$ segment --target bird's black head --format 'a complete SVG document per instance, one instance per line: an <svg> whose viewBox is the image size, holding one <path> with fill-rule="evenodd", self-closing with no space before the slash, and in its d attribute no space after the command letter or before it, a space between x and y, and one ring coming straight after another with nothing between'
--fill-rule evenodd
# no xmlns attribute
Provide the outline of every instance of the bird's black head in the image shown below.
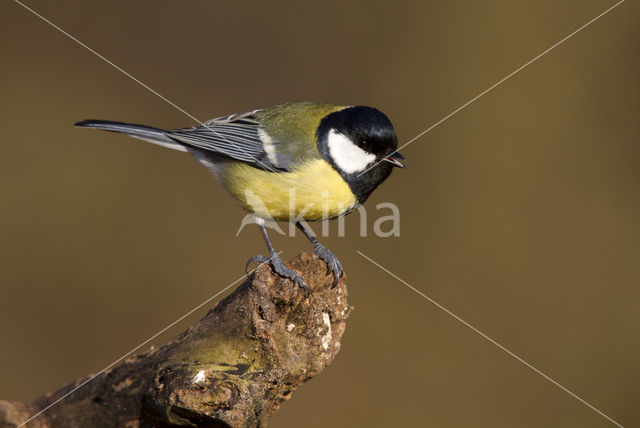
<svg viewBox="0 0 640 428"><path fill-rule="evenodd" d="M353 106L330 114L323 118L318 128L317 140L318 148L324 159L332 165L341 175L348 184L360 203L364 202L375 188L389 176L394 166L403 167L400 161L403 157L397 151L397 139L393 126L387 116L375 108L362 106Z"/></svg>

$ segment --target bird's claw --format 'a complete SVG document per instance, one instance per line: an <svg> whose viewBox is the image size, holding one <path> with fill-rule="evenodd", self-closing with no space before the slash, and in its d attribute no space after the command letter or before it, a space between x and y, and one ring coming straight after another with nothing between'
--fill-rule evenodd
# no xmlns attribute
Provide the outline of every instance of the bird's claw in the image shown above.
<svg viewBox="0 0 640 428"><path fill-rule="evenodd" d="M249 266L254 263L259 264L270 263L270 259L262 255L258 255L251 257L247 262L245 268L245 273L249 275Z"/></svg>
<svg viewBox="0 0 640 428"><path fill-rule="evenodd" d="M287 267L278 255L272 255L272 257L268 258L262 255L256 255L249 259L246 266L246 271L248 274L248 267L253 263L269 263L276 274L289 279L296 285L303 289L309 294L310 289L306 283L298 273Z"/></svg>
<svg viewBox="0 0 640 428"><path fill-rule="evenodd" d="M327 266L327 273L333 273L334 279L332 286L332 289L336 287L341 276L345 274L342 266L338 258L326 247L319 243L314 243L314 253L321 259L326 262Z"/></svg>

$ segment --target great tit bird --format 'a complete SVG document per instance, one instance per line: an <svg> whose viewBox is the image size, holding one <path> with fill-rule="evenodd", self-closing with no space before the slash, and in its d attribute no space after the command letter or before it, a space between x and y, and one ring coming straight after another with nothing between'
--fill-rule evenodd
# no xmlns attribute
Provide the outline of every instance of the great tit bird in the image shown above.
<svg viewBox="0 0 640 428"><path fill-rule="evenodd" d="M388 177L394 167L404 167L400 160L405 159L397 151L397 138L393 127L387 116L375 108L363 106L343 106L312 102L292 102L271 107L209 120L199 126L170 130L165 130L142 125L100 120L87 120L74 124L79 127L93 128L121 133L162 146L189 153L210 171L243 208L253 214L270 253L269 258L260 255L252 257L248 263L269 263L275 272L308 291L308 286L300 275L286 266L275 251L265 226L265 220L292 221L311 242L317 255L327 263L328 271L334 274L334 287L344 270L337 257L318 241L300 220L312 221L336 218L347 214L366 201L372 191Z"/></svg>

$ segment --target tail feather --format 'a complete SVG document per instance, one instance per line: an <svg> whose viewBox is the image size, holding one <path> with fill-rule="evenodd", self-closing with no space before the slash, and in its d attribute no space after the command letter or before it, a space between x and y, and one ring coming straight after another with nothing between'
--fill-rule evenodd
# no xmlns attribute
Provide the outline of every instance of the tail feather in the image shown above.
<svg viewBox="0 0 640 428"><path fill-rule="evenodd" d="M126 134L132 137L136 138L162 146L181 151L187 151L186 147L167 136L164 130L147 126L120 122L100 120L95 120L89 119L74 124L75 126L80 127L98 129Z"/></svg>

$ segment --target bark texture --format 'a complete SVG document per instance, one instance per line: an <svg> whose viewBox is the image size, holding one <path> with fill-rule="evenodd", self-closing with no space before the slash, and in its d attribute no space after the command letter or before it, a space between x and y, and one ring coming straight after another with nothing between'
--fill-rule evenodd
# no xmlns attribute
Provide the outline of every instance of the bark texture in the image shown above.
<svg viewBox="0 0 640 428"><path fill-rule="evenodd" d="M269 266L262 266L230 295L212 308L205 317L176 338L161 346L127 359L117 366L101 374L28 423L25 427L51 428L64 427L242 427L265 426L267 420L298 387L324 370L338 353L346 319L351 309L347 304L347 290L343 277L336 288L331 289L332 276L327 274L327 265L314 255L300 254L288 264L303 276L312 291L308 295L289 281L273 274ZM31 404L0 400L0 428L15 427L83 382L84 378L40 398Z"/></svg>

